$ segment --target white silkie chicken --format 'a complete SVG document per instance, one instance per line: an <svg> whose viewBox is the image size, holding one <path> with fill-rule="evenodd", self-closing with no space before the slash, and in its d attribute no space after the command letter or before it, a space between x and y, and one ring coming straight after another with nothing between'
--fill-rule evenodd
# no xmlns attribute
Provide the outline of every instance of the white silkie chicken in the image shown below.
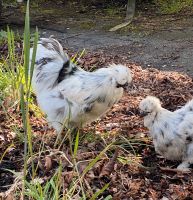
<svg viewBox="0 0 193 200"><path fill-rule="evenodd" d="M160 101L157 97L148 96L140 102L139 106L142 116L144 116L144 126L148 128L150 132L156 152L160 154L167 159L172 160L179 160L183 162L176 168L183 171L189 170L189 166L193 163L193 100L188 103L183 107L173 112L167 110L161 107Z"/></svg>
<svg viewBox="0 0 193 200"><path fill-rule="evenodd" d="M52 38L42 38L38 43L34 71L32 81L32 86L36 94L38 103L43 112L47 115L48 122L60 133L64 123L69 127L80 127L92 122L108 111L113 105L119 101L123 94L123 87L132 81L132 76L128 67L121 65L113 65L106 68L102 68L92 72L85 71L71 62L69 58L64 52L62 47L58 41ZM31 50L31 56L32 54L32 48Z"/></svg>

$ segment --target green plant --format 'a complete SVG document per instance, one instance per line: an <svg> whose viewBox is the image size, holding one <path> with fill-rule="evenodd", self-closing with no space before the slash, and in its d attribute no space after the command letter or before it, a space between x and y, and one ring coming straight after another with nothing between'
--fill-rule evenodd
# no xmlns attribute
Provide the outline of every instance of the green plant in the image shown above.
<svg viewBox="0 0 193 200"><path fill-rule="evenodd" d="M34 181L29 182L25 180L26 189L25 190L25 195L31 199L36 200L42 200L49 199L56 200L63 199L59 196L61 196L61 186L62 188L61 179L62 168L61 164L58 168L58 169L51 179L46 182L47 183L42 184L43 180L38 178L33 180Z"/></svg>
<svg viewBox="0 0 193 200"><path fill-rule="evenodd" d="M13 32L8 27L7 30L7 35L6 37L8 49L8 56L1 61L0 62L0 98L3 99L8 96L11 98L11 102L9 103L13 103L19 100L20 95L19 94L19 89L20 85L23 81L23 69L21 61L15 51L15 36Z"/></svg>
<svg viewBox="0 0 193 200"><path fill-rule="evenodd" d="M0 33L0 41L7 39L7 32L3 30L1 30Z"/></svg>
<svg viewBox="0 0 193 200"><path fill-rule="evenodd" d="M25 134L24 153L24 165L23 182L23 186L22 191L23 189L23 196L25 193L25 183L27 172L27 161L29 157L33 157L32 138L32 133L29 118L29 105L31 93L31 85L36 54L38 38L38 32L36 29L33 46L33 51L31 61L30 63L30 25L29 20L30 22L29 13L29 1L27 2L26 13L25 21L24 38L24 82L20 82L20 101L22 117L24 133ZM32 162L32 179L34 178L35 174L34 164Z"/></svg>
<svg viewBox="0 0 193 200"><path fill-rule="evenodd" d="M170 14L177 13L189 7L192 7L193 5L193 1L191 0L155 0L156 5L158 5L162 13L166 14Z"/></svg>

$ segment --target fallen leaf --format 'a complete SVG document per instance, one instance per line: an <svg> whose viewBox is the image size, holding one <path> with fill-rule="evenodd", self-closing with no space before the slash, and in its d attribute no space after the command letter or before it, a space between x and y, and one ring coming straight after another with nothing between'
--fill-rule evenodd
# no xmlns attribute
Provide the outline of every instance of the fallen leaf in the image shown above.
<svg viewBox="0 0 193 200"><path fill-rule="evenodd" d="M46 156L45 159L45 167L46 171L49 171L52 167L52 161L50 157L48 156Z"/></svg>
<svg viewBox="0 0 193 200"><path fill-rule="evenodd" d="M116 149L114 155L113 156L106 165L104 165L99 176L100 177L107 176L111 174L113 172L116 159L117 159L118 153L118 151L120 150Z"/></svg>

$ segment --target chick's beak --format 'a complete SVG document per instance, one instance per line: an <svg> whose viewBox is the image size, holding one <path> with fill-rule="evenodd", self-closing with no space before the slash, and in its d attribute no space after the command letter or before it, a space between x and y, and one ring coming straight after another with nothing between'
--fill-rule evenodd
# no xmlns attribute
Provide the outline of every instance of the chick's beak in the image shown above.
<svg viewBox="0 0 193 200"><path fill-rule="evenodd" d="M140 111L139 114L140 117L144 117L148 115L149 113L150 112Z"/></svg>
<svg viewBox="0 0 193 200"><path fill-rule="evenodd" d="M129 85L128 82L123 85L123 89L127 90L125 89L127 89Z"/></svg>
<svg viewBox="0 0 193 200"><path fill-rule="evenodd" d="M127 90L132 84L132 82L127 83L129 82L124 83L126 84L119 84L117 83L116 87L119 88L124 88L122 89Z"/></svg>
<svg viewBox="0 0 193 200"><path fill-rule="evenodd" d="M128 84L129 83L124 83L126 84L117 84L116 87L119 88L121 87L125 89L126 86L127 88Z"/></svg>

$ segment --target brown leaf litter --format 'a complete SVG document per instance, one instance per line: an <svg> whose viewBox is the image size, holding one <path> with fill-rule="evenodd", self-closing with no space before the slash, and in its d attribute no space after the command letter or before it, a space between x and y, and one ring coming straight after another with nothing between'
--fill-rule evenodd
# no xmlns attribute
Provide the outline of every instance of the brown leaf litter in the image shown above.
<svg viewBox="0 0 193 200"><path fill-rule="evenodd" d="M89 172L84 176L84 186L88 191L87 195L91 197L93 193L102 188L106 183L110 183L109 188L99 197L103 199L110 194L116 200L120 199L169 199L193 199L193 173L187 174L179 174L174 171L167 171L162 169L167 168L175 168L178 164L178 162L167 161L156 154L153 147L147 131L143 126L143 119L138 116L139 112L138 106L140 101L148 95L155 95L161 100L164 107L170 110L174 110L185 104L188 100L192 99L193 93L193 85L192 78L175 72L169 72L161 71L152 68L148 69L143 69L139 66L129 63L125 58L117 56L106 55L103 53L99 52L94 54L89 53L82 57L79 61L84 68L88 70L92 70L99 67L107 66L108 63L119 63L126 64L132 71L133 75L133 85L128 88L120 102L116 105L101 119L84 128L77 153L78 171L81 174L85 169L89 162L97 156L105 147L109 143L115 141L117 149L112 149L104 154ZM33 112L30 117L33 133L34 131L33 146L33 152L39 152L40 144L44 143L44 150L31 160L28 161L28 173L27 177L30 181L30 164L33 160L37 168L37 177L41 178L43 184L55 173L58 166L62 162L62 168L61 181L63 181L63 188L64 192L68 188L74 177L78 177L73 168L73 157L70 151L68 143L63 145L60 149L54 149L53 146L56 136L52 129L44 129L47 125L45 120L35 117ZM23 145L22 138L18 138L15 127L17 127L18 132L23 133L21 117L16 109L12 108L7 108L7 112L14 117L10 118L1 110L0 113L0 152L6 152L0 164L0 190L2 193L8 190L14 181L13 175L5 170L5 168L21 172L23 168ZM129 142L133 143L131 148Z"/></svg>

